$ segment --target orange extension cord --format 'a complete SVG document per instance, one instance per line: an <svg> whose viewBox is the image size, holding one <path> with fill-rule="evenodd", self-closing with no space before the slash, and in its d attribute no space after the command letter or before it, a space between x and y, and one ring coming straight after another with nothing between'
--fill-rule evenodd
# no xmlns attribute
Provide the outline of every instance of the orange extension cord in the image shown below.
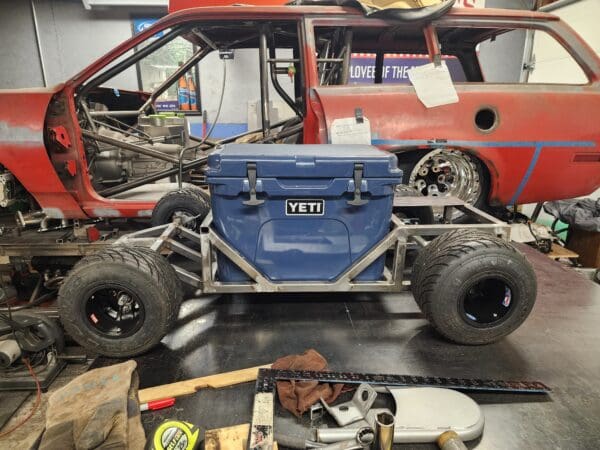
<svg viewBox="0 0 600 450"><path fill-rule="evenodd" d="M18 423L12 427L0 433L0 439L8 435L16 430L26 423L33 415L37 410L41 402L41 387L38 379L28 359L26 358L21 359L28 369L29 372L36 383L37 391L35 403L32 408L28 415Z"/></svg>

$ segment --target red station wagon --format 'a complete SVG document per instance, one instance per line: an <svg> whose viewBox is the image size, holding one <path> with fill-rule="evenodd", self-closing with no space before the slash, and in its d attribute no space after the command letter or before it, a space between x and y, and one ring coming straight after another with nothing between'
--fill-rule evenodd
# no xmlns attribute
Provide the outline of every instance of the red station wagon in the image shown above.
<svg viewBox="0 0 600 450"><path fill-rule="evenodd" d="M600 126L600 58L569 26L553 15L527 11L454 8L433 20L407 21L368 17L359 9L346 6L219 6L186 8L172 13L125 42L64 83L48 89L0 90L0 207L21 203L19 217L23 224L41 223L44 228L53 220L151 216L157 199L143 196L149 186L170 187L180 174L186 183L202 184L206 153L219 144L228 142L369 143L397 154L406 185L420 195L454 195L477 206L490 208L586 195L600 187ZM189 132L186 115L156 115L159 98L211 54L218 53L224 72L237 50L255 49L260 100L259 128L224 138L212 138L210 122L202 137ZM573 62L582 75L581 85L536 81L497 82L487 76L479 54L509 33L525 31L551 39ZM446 63L452 72L459 102L427 109L418 98L412 85L388 77L403 70L389 69L393 59L405 56ZM119 76L178 39L193 43L193 52L147 92L114 88ZM246 81L243 74L231 72L223 86L213 86L217 99ZM269 104L275 99L286 104L291 114L283 120L275 120ZM370 59L368 69L359 69L361 55Z"/></svg>

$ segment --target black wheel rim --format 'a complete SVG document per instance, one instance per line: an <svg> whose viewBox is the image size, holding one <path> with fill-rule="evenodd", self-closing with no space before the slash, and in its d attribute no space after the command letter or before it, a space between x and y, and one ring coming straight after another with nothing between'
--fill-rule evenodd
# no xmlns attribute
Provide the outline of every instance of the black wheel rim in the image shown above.
<svg viewBox="0 0 600 450"><path fill-rule="evenodd" d="M464 292L459 307L462 318L471 325L478 327L485 328L498 325L508 319L515 306L514 290L502 279L488 277L477 281L471 284Z"/></svg>
<svg viewBox="0 0 600 450"><path fill-rule="evenodd" d="M85 303L85 323L97 333L103 336L111 338L122 338L130 336L136 333L142 327L145 317L145 311L143 305L138 296L133 293L129 290L120 286L108 284L94 289L87 296Z"/></svg>

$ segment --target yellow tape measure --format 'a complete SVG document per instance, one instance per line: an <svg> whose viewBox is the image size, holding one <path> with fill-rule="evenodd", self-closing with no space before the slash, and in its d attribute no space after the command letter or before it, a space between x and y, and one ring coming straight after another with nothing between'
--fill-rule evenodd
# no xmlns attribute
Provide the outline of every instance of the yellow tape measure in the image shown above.
<svg viewBox="0 0 600 450"><path fill-rule="evenodd" d="M175 420L166 420L156 429L152 438L152 450L192 450L196 449L199 442L199 436L200 432L198 428L191 423Z"/></svg>

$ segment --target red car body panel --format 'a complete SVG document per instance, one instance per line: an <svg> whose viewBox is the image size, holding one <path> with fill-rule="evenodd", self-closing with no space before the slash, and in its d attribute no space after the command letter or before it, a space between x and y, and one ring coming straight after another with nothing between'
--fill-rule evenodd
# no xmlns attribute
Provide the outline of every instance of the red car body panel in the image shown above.
<svg viewBox="0 0 600 450"><path fill-rule="evenodd" d="M50 215L57 218L70 217L83 217L84 213L71 193L67 191L63 183L59 178L49 157L44 141L44 122L49 103L53 95L63 88L60 84L54 88L30 90L17 90L3 91L0 95L0 161L21 183L34 197L43 209Z"/></svg>
<svg viewBox="0 0 600 450"><path fill-rule="evenodd" d="M345 86L318 86L314 43L310 32L301 38L306 86L306 115L304 121L304 143L328 143L328 128L336 118L352 117L356 108L361 108L371 124L373 144L396 151L408 148L430 148L443 145L468 151L477 156L487 167L490 177L489 203L502 205L566 198L589 194L600 186L600 129L597 122L600 109L600 59L583 40L555 16L529 11L454 8L438 22L459 27L470 22L501 23L508 27L532 24L554 35L569 49L590 80L589 84L580 86L515 84L456 83L460 103L428 109L421 104L411 86L393 85ZM184 22L213 20L276 19L303 20L305 29L310 30L313 24L342 23L347 20L366 20L356 9L339 7L238 6L183 9L167 16L151 27L120 45L69 80L62 89L18 91L0 91L0 163L7 167L52 217L80 218L89 217L132 217L149 216L154 203L107 199L99 196L90 184L84 148L73 100L76 88L127 51L162 30ZM44 127L64 126L72 146L60 154L48 155L43 138ZM499 120L492 132L481 132L473 123L475 111L484 106L496 109ZM47 107L53 94L65 101L65 112L43 125ZM63 167L77 170L70 178L56 175ZM193 3L187 0L179 0L180 7ZM382 21L368 19L374 24Z"/></svg>

